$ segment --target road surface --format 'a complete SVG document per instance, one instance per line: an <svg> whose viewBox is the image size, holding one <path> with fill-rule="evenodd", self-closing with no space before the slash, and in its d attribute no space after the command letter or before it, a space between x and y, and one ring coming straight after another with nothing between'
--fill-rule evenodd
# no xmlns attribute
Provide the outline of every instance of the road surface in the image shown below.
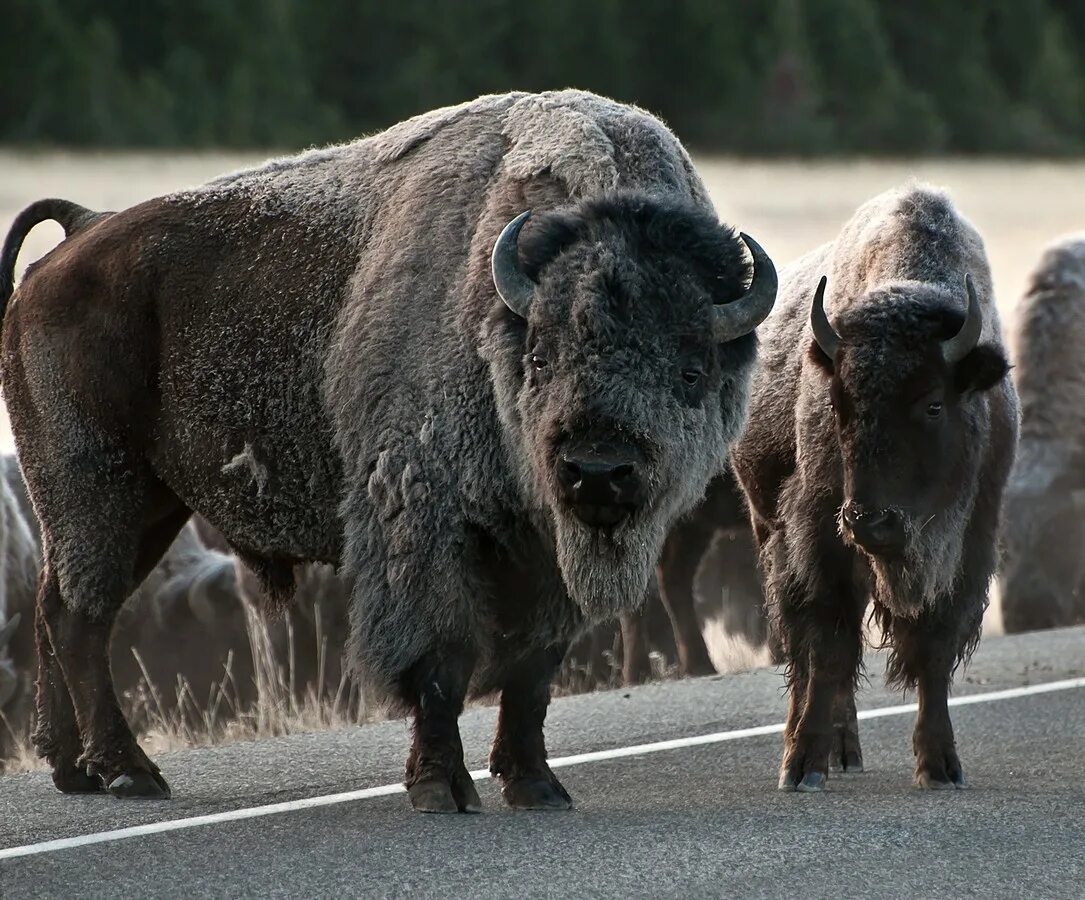
<svg viewBox="0 0 1085 900"><path fill-rule="evenodd" d="M488 778L478 784L487 811L481 816L424 816L411 812L398 784L409 734L403 722L162 755L159 761L175 792L172 801L138 803L103 796L62 797L43 774L0 777L0 875L0 898L74 897L570 896L629 897L1085 897L1085 628L987 640L956 686L953 715L969 790L925 793L911 787L911 711L881 686L881 658L869 658L870 684L860 695L866 774L834 777L822 795L785 794L774 790L785 707L780 673L771 671L667 683L556 700L548 724L549 747L577 809L564 813L512 813ZM483 770L494 710L478 707L463 715L463 731L469 766Z"/></svg>

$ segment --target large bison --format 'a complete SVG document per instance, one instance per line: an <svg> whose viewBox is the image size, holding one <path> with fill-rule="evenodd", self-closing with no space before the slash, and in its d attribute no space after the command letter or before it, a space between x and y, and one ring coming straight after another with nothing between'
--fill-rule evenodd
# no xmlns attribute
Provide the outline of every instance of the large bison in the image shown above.
<svg viewBox="0 0 1085 900"><path fill-rule="evenodd" d="M1085 368L1080 351L1085 344L1085 234L1054 242L1044 253L1017 308L1010 342L1015 361L1014 375L1021 402L1021 437L1017 457L1007 490L1003 556L999 578L1003 623L1009 633L1085 622Z"/></svg>
<svg viewBox="0 0 1085 900"><path fill-rule="evenodd" d="M1017 406L992 295L990 271L981 239L944 194L926 186L913 186L881 195L862 206L836 239L787 267L778 311L762 329L763 354L751 397L750 426L733 451L733 465L751 506L771 618L788 668L790 697L780 789L820 790L826 781L830 758L845 768L862 768L852 699L861 667L862 626L869 599L891 650L887 673L890 684L918 689L919 711L914 736L917 784L933 788L965 785L946 702L952 674L977 644L995 560L1001 500L1016 445Z"/></svg>
<svg viewBox="0 0 1085 900"><path fill-rule="evenodd" d="M552 679L569 640L584 624L640 603L670 526L700 499L742 426L759 325L776 299L776 271L758 244L721 225L683 147L661 123L642 112L583 92L491 96L417 117L370 138L277 161L111 215L96 216L66 202L43 201L18 216L4 247L1 276L9 286L17 247L33 224L50 217L64 224L68 239L29 270L4 318L2 376L20 457L44 530L39 726L34 737L61 791L109 790L120 796L169 796L168 784L135 742L112 692L105 650L116 611L194 510L204 516L259 576L270 603L288 603L298 562L340 563L352 588L352 651L365 678L414 713L414 734L405 774L411 803L422 811L475 811L480 802L463 760L457 720L468 692L501 691L499 722L489 764L514 808L566 808L571 800L546 763L542 730Z"/></svg>

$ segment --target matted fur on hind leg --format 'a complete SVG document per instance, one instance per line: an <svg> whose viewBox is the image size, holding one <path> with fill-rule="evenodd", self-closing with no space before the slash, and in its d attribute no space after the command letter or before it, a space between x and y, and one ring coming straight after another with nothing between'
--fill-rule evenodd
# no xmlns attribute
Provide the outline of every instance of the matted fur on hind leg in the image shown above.
<svg viewBox="0 0 1085 900"><path fill-rule="evenodd" d="M119 797L169 798L171 790L155 766L138 745L118 703L110 672L109 645L115 618L128 595L154 566L189 514L175 499L168 507L157 506L153 514L140 511L142 498L131 496L132 516L118 519L111 529L100 529L95 553L69 539L73 523L80 520L76 514L52 527L46 547L47 571L56 573L57 590L42 597L51 601L41 606L49 642L67 688L81 740L82 752L76 762L77 768ZM76 557L72 549L83 547Z"/></svg>
<svg viewBox="0 0 1085 900"><path fill-rule="evenodd" d="M35 635L38 658L36 726L32 735L32 742L38 754L50 764L55 787L62 793L95 793L103 788L99 779L88 775L79 762L82 752L82 740L64 675L55 656L46 624L46 616L55 614L61 603L59 588L56 578L46 567L41 573L35 615Z"/></svg>

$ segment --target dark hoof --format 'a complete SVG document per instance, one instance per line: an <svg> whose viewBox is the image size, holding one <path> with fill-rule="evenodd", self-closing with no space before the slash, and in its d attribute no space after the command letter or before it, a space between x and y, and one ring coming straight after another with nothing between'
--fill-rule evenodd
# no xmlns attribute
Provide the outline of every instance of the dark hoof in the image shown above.
<svg viewBox="0 0 1085 900"><path fill-rule="evenodd" d="M170 788L164 779L159 775L143 769L138 769L130 772L124 772L114 778L108 785L109 792L115 797L127 799L131 798L150 799L169 799L171 795Z"/></svg>
<svg viewBox="0 0 1085 900"><path fill-rule="evenodd" d="M103 785L98 777L89 775L84 769L74 765L64 765L53 770L52 779L55 786L58 791L69 794L96 793L102 791Z"/></svg>
<svg viewBox="0 0 1085 900"><path fill-rule="evenodd" d="M950 790L966 788L966 783L962 767L955 750L952 748L946 749L937 748L920 752L917 759L915 782L918 787L931 790Z"/></svg>
<svg viewBox="0 0 1085 900"><path fill-rule="evenodd" d="M680 665L680 674L684 677L698 677L713 676L719 674L717 670L709 658L705 657L688 660L684 665Z"/></svg>
<svg viewBox="0 0 1085 900"><path fill-rule="evenodd" d="M921 771L916 773L916 786L923 789L932 790L953 790L966 788L967 784L962 771L958 770L953 778L940 778L927 771Z"/></svg>
<svg viewBox="0 0 1085 900"><path fill-rule="evenodd" d="M805 750L793 747L786 753L781 767L778 788L783 791L820 792L824 790L827 779L828 761L828 749L812 748Z"/></svg>
<svg viewBox="0 0 1085 900"><path fill-rule="evenodd" d="M452 781L452 793L460 812L477 814L482 812L482 803L473 780L465 769Z"/></svg>
<svg viewBox="0 0 1085 900"><path fill-rule="evenodd" d="M840 755L834 752L830 758L830 771L851 774L856 774L864 772L863 758L859 751L849 750Z"/></svg>
<svg viewBox="0 0 1085 900"><path fill-rule="evenodd" d="M482 811L482 803L472 782L468 776L466 784L459 778L455 787L442 778L429 778L418 782L408 788L408 794L413 808L417 811L427 813L478 813Z"/></svg>
<svg viewBox="0 0 1085 900"><path fill-rule="evenodd" d="M796 792L820 792L824 791L826 782L826 777L822 772L807 772L802 779L795 787Z"/></svg>
<svg viewBox="0 0 1085 900"><path fill-rule="evenodd" d="M503 786L502 794L509 807L520 810L568 810L572 808L572 801L568 793L556 778L540 776L509 779Z"/></svg>

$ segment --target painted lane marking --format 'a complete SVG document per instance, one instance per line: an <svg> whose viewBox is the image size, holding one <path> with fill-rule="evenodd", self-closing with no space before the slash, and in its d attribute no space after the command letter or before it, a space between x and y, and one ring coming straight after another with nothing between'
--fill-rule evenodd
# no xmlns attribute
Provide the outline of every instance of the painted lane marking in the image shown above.
<svg viewBox="0 0 1085 900"><path fill-rule="evenodd" d="M0 850L0 860L30 856L174 831L276 815L393 795L406 792L402 784L392 784L204 815L145 824L14 847ZM551 768L560 768L781 733L785 723L758 726L558 757L549 761ZM1085 677L949 698L949 705L955 707L1002 701L1067 690L1085 688ZM913 713L918 709L915 702L860 711L858 720L876 719ZM475 781L490 778L488 770L480 769L469 773Z"/></svg>

